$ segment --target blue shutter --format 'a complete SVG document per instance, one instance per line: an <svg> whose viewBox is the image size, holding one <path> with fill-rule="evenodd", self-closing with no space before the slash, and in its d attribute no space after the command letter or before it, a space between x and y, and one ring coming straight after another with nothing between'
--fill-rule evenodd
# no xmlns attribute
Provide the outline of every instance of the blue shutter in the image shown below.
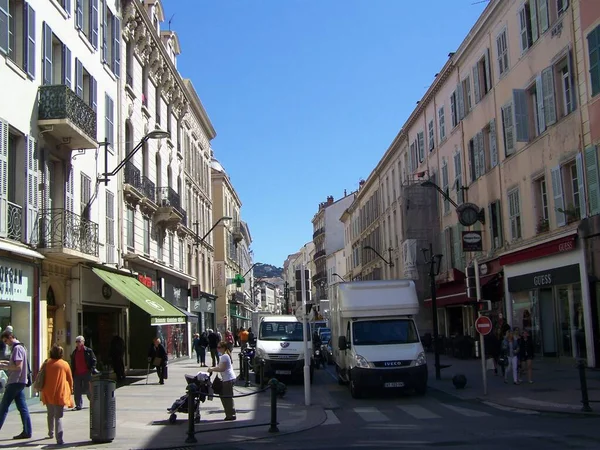
<svg viewBox="0 0 600 450"><path fill-rule="evenodd" d="M513 89L513 103L516 131L516 142L529 142L529 129L528 110L527 91L520 89Z"/></svg>
<svg viewBox="0 0 600 450"><path fill-rule="evenodd" d="M109 147L114 147L114 103L111 97L107 94L105 94L105 137L108 142Z"/></svg>
<svg viewBox="0 0 600 450"><path fill-rule="evenodd" d="M590 216L592 216L600 213L600 186L597 149L596 146L590 146L585 149L585 163L586 179L588 194L588 199L590 210Z"/></svg>
<svg viewBox="0 0 600 450"><path fill-rule="evenodd" d="M475 103L476 104L480 101L481 97L480 90L479 69L479 65L477 62L473 67L472 69L473 75L474 95Z"/></svg>
<svg viewBox="0 0 600 450"><path fill-rule="evenodd" d="M0 120L0 235L5 236L7 232L8 218L7 210L8 206L8 152L9 130L8 123Z"/></svg>
<svg viewBox="0 0 600 450"><path fill-rule="evenodd" d="M83 81L83 66L80 60L76 58L75 61L75 91L76 95L82 99L84 98Z"/></svg>
<svg viewBox="0 0 600 450"><path fill-rule="evenodd" d="M543 88L543 101L545 122L547 127L555 123L557 119L556 111L554 77L553 73L554 67L549 67L543 70L541 75Z"/></svg>
<svg viewBox="0 0 600 450"><path fill-rule="evenodd" d="M544 97L543 92L543 86L541 74L536 77L536 96L537 106L536 104L537 112L539 134L543 133L546 129L546 125L544 113L544 105L543 101Z"/></svg>
<svg viewBox="0 0 600 450"><path fill-rule="evenodd" d="M71 13L71 0L64 0L64 10L68 13L69 17Z"/></svg>
<svg viewBox="0 0 600 450"><path fill-rule="evenodd" d="M490 130L489 138L490 140L490 165L493 169L498 163L497 139L496 134L496 119L492 119L489 124Z"/></svg>
<svg viewBox="0 0 600 450"><path fill-rule="evenodd" d="M36 32L35 23L35 10L25 2L24 7L24 14L26 18L26 31L25 36L27 36L25 62L25 71L31 79L35 79L35 60L36 58L35 53L36 43L35 36Z"/></svg>
<svg viewBox="0 0 600 450"><path fill-rule="evenodd" d="M52 48L52 31L48 25L48 24L44 22L43 27L43 85L53 85L53 63L52 59L53 55Z"/></svg>
<svg viewBox="0 0 600 450"><path fill-rule="evenodd" d="M112 52L113 62L112 60L113 65L112 69L114 74L119 78L120 76L121 50L120 46L121 32L121 22L119 18L113 15L113 47Z"/></svg>
<svg viewBox="0 0 600 450"><path fill-rule="evenodd" d="M566 216L564 212L565 208L564 199L562 179L561 166L559 165L551 169L552 185L552 189L554 201L554 209L556 213L556 220L557 226L563 226L567 223Z"/></svg>
<svg viewBox="0 0 600 450"><path fill-rule="evenodd" d="M574 206L579 207L580 211L580 219L587 217L587 206L585 188L584 172L583 155L582 153L578 153L576 157L576 168L578 185L579 199L579 205Z"/></svg>
<svg viewBox="0 0 600 450"><path fill-rule="evenodd" d="M97 111L97 83L95 79L90 75L89 78L89 103L92 108L96 113Z"/></svg>
<svg viewBox="0 0 600 450"><path fill-rule="evenodd" d="M107 28L108 30L107 23L107 9L106 0L101 0L102 18L102 22L101 26L102 30L102 51L101 58L102 62L107 62L108 49Z"/></svg>
<svg viewBox="0 0 600 450"><path fill-rule="evenodd" d="M98 4L98 0L90 0L90 23L91 41L92 45L96 50L98 47L98 35L99 17Z"/></svg>
<svg viewBox="0 0 600 450"><path fill-rule="evenodd" d="M40 193L39 184L39 161L37 148L35 139L30 136L26 136L26 190L27 188L26 201L27 206L26 215L26 228L23 237L26 242L30 242L34 231L39 209L39 197Z"/></svg>
<svg viewBox="0 0 600 450"><path fill-rule="evenodd" d="M72 87L72 57L70 49L65 45L63 43L62 50L62 83L70 88Z"/></svg>
<svg viewBox="0 0 600 450"><path fill-rule="evenodd" d="M76 0L76 28L80 29L81 31L83 28L84 19L83 12L83 1L88 1L86 0Z"/></svg>
<svg viewBox="0 0 600 450"><path fill-rule="evenodd" d="M9 43L9 7L8 0L0 0L0 49L4 54L8 53Z"/></svg>

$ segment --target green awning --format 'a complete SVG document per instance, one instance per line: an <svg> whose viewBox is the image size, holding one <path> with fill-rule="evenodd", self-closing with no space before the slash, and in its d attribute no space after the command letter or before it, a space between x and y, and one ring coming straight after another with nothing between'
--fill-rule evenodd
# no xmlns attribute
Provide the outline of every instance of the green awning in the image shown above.
<svg viewBox="0 0 600 450"><path fill-rule="evenodd" d="M247 320L245 321L251 320L251 318L242 316L237 314L231 314L230 313L231 317L242 320Z"/></svg>
<svg viewBox="0 0 600 450"><path fill-rule="evenodd" d="M124 297L151 316L151 325L163 325L182 324L186 322L186 318L184 314L166 301L140 282L135 278L127 275L116 274L112 272L92 267L92 271L111 287Z"/></svg>

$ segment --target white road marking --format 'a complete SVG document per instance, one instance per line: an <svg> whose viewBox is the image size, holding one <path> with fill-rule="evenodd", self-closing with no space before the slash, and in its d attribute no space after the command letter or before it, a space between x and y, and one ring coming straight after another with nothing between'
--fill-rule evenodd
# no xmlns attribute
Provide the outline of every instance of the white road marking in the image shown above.
<svg viewBox="0 0 600 450"><path fill-rule="evenodd" d="M490 402L486 401L483 401L482 403L493 408L504 411L517 413L521 414L532 415L537 415L541 414L537 411L536 411L505 406Z"/></svg>
<svg viewBox="0 0 600 450"><path fill-rule="evenodd" d="M389 418L382 413L375 407L360 407L352 409L361 416L361 418L367 422L380 422L389 421Z"/></svg>
<svg viewBox="0 0 600 450"><path fill-rule="evenodd" d="M442 417L438 415L423 407L419 405L412 405L397 405L397 407L406 413L417 419L437 419Z"/></svg>
<svg viewBox="0 0 600 450"><path fill-rule="evenodd" d="M467 417L488 417L491 415L489 414L481 411L473 410L452 405L441 403L441 405L457 413Z"/></svg>
<svg viewBox="0 0 600 450"><path fill-rule="evenodd" d="M334 411L330 410L325 410L326 414L326 418L325 422L321 425L334 425L339 424L341 423L337 416L335 415Z"/></svg>

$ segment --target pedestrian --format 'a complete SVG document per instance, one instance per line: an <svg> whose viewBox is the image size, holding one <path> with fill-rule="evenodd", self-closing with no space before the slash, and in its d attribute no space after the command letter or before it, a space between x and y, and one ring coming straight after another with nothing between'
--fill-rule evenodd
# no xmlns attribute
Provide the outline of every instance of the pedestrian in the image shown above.
<svg viewBox="0 0 600 450"><path fill-rule="evenodd" d="M12 350L9 360L4 360L0 361L0 370L8 371L8 379L2 399L0 402L0 428L1 430L7 416L10 405L14 401L20 414L23 427L23 431L18 435L14 436L13 439L30 439L32 435L32 427L29 412L25 398L24 390L27 384L28 366L26 348L14 336L12 331L7 328L1 335L2 342Z"/></svg>
<svg viewBox="0 0 600 450"><path fill-rule="evenodd" d="M514 337L513 332L509 330L506 334L506 337L502 345L502 349L503 353L506 357L508 363L506 372L504 378L504 382L508 384L508 373L512 371L513 378L513 382L515 385L519 385L518 372L518 361L519 349L517 341L515 341Z"/></svg>
<svg viewBox="0 0 600 450"><path fill-rule="evenodd" d="M233 350L234 342L234 337L232 332L230 331L232 330L227 329L225 333L225 342L227 343L229 351L231 352Z"/></svg>
<svg viewBox="0 0 600 450"><path fill-rule="evenodd" d="M58 445L64 445L62 420L65 407L69 408L73 408L73 401L70 395L73 393L74 383L71 368L67 362L63 360L64 350L61 346L54 345L50 351L50 357L45 363L43 388L40 392L40 399L42 403L46 405L47 411L48 438L52 439L56 435L56 441Z"/></svg>
<svg viewBox="0 0 600 450"><path fill-rule="evenodd" d="M217 350L218 344L220 340L217 334L211 329L209 329L207 339L208 339L209 349L211 356L212 362L211 366L215 366L217 361L218 361Z"/></svg>
<svg viewBox="0 0 600 450"><path fill-rule="evenodd" d="M195 333L194 336L192 343L192 348L195 353L196 353L197 361L198 365L200 362L200 337L199 333Z"/></svg>
<svg viewBox="0 0 600 450"><path fill-rule="evenodd" d="M233 369L231 353L226 342L219 342L217 349L219 357L219 365L208 369L208 374L215 372L221 374L222 384L222 389L220 395L221 400L225 413L225 421L236 421L236 412L233 397L233 388L236 377Z"/></svg>
<svg viewBox="0 0 600 450"><path fill-rule="evenodd" d="M240 345L243 350L247 346L248 340L248 333L243 326L240 330L239 334L240 344Z"/></svg>
<svg viewBox="0 0 600 450"><path fill-rule="evenodd" d="M84 393L90 402L91 398L89 390L92 376L98 372L96 369L97 359L92 349L85 346L85 338L82 336L75 337L76 347L71 356L71 368L74 380L74 394L75 406L74 410L78 411L82 409L82 397Z"/></svg>
<svg viewBox="0 0 600 450"><path fill-rule="evenodd" d="M532 376L532 364L534 356L534 345L532 340L527 329L524 329L520 345L519 347L520 351L520 358L522 362L525 366L525 370L527 371L528 381L531 385L533 383Z"/></svg>
<svg viewBox="0 0 600 450"><path fill-rule="evenodd" d="M206 331L201 334L199 342L199 354L201 367L206 367L206 350L209 345L209 341L208 340Z"/></svg>
<svg viewBox="0 0 600 450"><path fill-rule="evenodd" d="M163 386L164 382L166 369L168 359L166 350L158 337L155 337L151 346L148 353L148 361L152 366L156 368L157 373L159 380L159 384Z"/></svg>
<svg viewBox="0 0 600 450"><path fill-rule="evenodd" d="M125 372L124 360L125 350L125 343L123 339L115 332L110 344L110 354L113 368L115 372L116 377L118 381L126 379Z"/></svg>

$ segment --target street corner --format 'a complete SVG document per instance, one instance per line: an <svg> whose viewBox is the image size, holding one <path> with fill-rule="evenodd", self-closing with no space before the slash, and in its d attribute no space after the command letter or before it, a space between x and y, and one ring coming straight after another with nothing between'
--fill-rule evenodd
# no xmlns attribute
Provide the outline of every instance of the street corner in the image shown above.
<svg viewBox="0 0 600 450"><path fill-rule="evenodd" d="M494 408L505 411L531 415L540 414L547 414L566 415L578 417L600 417L600 407L586 412L581 404L554 402L534 399L522 396L508 397L489 397L478 396L477 401Z"/></svg>

